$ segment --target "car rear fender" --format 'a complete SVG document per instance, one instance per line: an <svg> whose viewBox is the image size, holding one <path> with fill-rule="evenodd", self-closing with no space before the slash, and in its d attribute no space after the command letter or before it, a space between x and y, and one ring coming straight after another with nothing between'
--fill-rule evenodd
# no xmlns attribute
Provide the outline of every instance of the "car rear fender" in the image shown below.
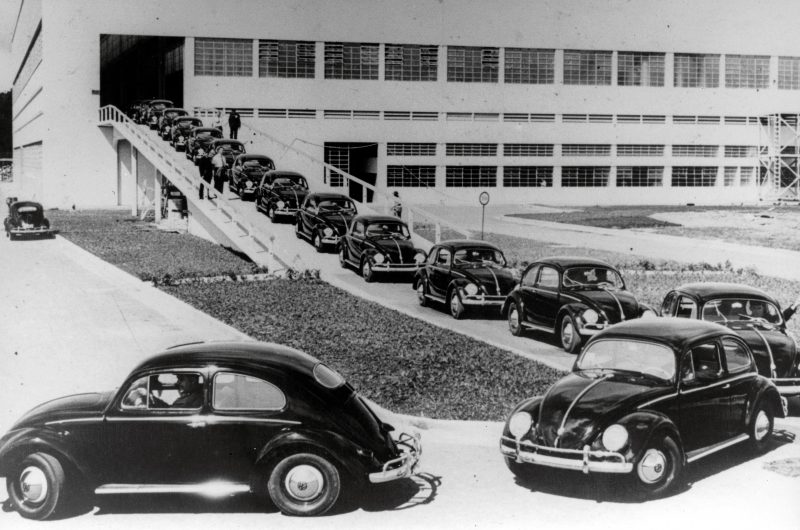
<svg viewBox="0 0 800 530"><path fill-rule="evenodd" d="M764 377L758 377L757 387L754 398L748 410L746 420L746 425L750 425L756 408L760 403L764 402L768 403L771 410L774 416L781 418L785 417L781 401L781 397L775 385Z"/></svg>
<svg viewBox="0 0 800 530"><path fill-rule="evenodd" d="M628 447L626 457L629 461L635 461L648 446L649 442L663 436L668 436L673 439L682 451L682 442L678 428L666 415L652 411L640 411L625 416L616 422L626 428L629 436Z"/></svg>

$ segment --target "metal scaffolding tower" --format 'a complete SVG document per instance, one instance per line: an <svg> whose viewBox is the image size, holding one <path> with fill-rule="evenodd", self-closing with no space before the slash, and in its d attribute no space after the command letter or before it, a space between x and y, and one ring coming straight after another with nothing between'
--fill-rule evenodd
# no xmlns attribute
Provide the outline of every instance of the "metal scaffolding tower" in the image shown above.
<svg viewBox="0 0 800 530"><path fill-rule="evenodd" d="M776 201L800 201L800 113L779 113L760 117L759 152L760 171L759 176L759 184L761 191L762 199Z"/></svg>

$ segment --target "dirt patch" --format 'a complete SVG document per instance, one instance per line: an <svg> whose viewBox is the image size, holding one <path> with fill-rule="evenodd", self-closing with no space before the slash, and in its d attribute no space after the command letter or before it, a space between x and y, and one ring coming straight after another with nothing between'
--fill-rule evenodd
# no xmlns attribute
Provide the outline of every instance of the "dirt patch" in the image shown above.
<svg viewBox="0 0 800 530"><path fill-rule="evenodd" d="M800 477L800 458L789 458L785 459L768 462L764 464L764 468L782 475L794 478Z"/></svg>

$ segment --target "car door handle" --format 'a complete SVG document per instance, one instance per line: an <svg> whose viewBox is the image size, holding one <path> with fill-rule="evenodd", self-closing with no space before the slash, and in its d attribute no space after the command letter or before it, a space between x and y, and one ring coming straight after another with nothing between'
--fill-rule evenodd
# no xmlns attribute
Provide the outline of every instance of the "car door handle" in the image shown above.
<svg viewBox="0 0 800 530"><path fill-rule="evenodd" d="M728 384L723 385L722 389L726 389L730 388L731 384L730 383L726 383Z"/></svg>
<svg viewBox="0 0 800 530"><path fill-rule="evenodd" d="M192 421L194 422L190 422L186 425L190 428L201 428L206 426L208 424L204 421Z"/></svg>

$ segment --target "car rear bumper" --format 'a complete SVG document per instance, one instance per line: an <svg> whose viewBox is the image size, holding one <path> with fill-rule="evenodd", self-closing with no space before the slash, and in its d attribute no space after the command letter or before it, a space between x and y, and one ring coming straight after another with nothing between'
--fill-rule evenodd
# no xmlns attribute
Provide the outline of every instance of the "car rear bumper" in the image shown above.
<svg viewBox="0 0 800 530"><path fill-rule="evenodd" d="M11 235L47 235L51 234L55 231L50 228L10 228L8 232Z"/></svg>
<svg viewBox="0 0 800 530"><path fill-rule="evenodd" d="M500 442L500 451L505 457L513 458L516 462L534 464L549 467L580 471L587 473L593 472L598 473L621 474L630 473L633 469L633 464L626 461L624 456L620 453L605 451L592 451L587 444L582 450L570 449L561 449L538 445L531 442L517 440L503 435Z"/></svg>
<svg viewBox="0 0 800 530"><path fill-rule="evenodd" d="M422 451L419 436L413 436L404 432L397 441L397 445L402 450L402 455L385 463L380 471L371 473L368 475L370 483L383 483L410 476L414 471L421 455Z"/></svg>

